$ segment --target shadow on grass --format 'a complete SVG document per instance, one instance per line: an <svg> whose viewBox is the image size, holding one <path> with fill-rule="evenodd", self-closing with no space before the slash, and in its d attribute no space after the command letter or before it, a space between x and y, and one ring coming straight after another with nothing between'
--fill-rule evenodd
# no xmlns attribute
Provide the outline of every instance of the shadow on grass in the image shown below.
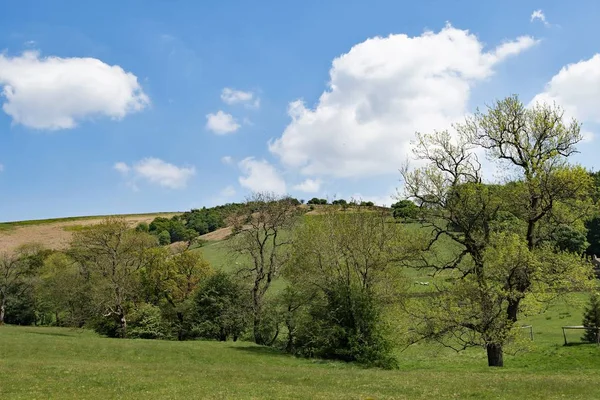
<svg viewBox="0 0 600 400"><path fill-rule="evenodd" d="M586 342L569 342L571 343L563 344L563 347L567 347L580 346L585 345L583 346L596 345L596 343Z"/></svg>
<svg viewBox="0 0 600 400"><path fill-rule="evenodd" d="M68 337L72 337L74 335L70 334L61 333L51 332L42 332L30 331L26 333L32 334L50 336Z"/></svg>
<svg viewBox="0 0 600 400"><path fill-rule="evenodd" d="M290 356L277 349L268 347L254 346L237 346L231 348L235 350L246 352L254 354L259 354L275 356Z"/></svg>

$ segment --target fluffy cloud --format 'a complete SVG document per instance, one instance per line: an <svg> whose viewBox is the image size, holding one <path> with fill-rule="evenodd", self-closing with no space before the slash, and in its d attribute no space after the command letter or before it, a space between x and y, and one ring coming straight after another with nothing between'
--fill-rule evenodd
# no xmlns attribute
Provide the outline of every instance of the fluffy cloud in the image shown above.
<svg viewBox="0 0 600 400"><path fill-rule="evenodd" d="M531 13L530 21L533 22L536 20L538 20L542 22L545 26L549 26L550 25L548 21L546 19L545 15L541 9L540 9L533 11L532 15Z"/></svg>
<svg viewBox="0 0 600 400"><path fill-rule="evenodd" d="M226 165L231 165L233 162L233 158L230 156L224 156L221 158L221 162Z"/></svg>
<svg viewBox="0 0 600 400"><path fill-rule="evenodd" d="M217 134L222 134L232 133L238 130L240 126L236 121L232 115L224 112L220 110L215 114L211 113L206 115L207 120L206 127L209 130Z"/></svg>
<svg viewBox="0 0 600 400"><path fill-rule="evenodd" d="M173 189L178 189L185 188L189 179L194 176L196 171L194 167L180 167L166 162L160 159L149 157L141 160L131 166L123 162L118 162L114 165L114 169L127 176L132 171L134 181L129 181L129 185L136 189L135 180L142 179L154 184Z"/></svg>
<svg viewBox="0 0 600 400"><path fill-rule="evenodd" d="M399 34L369 39L357 45L333 61L328 89L321 95L314 109L308 108L300 100L290 103L288 112L292 120L280 137L268 144L270 149L287 167L298 168L304 175L329 175L337 177L368 176L395 172L401 162L408 154L410 140L414 138L415 131L428 131L448 128L451 123L462 118L466 113L471 88L476 82L490 77L496 64L535 45L537 41L527 36L503 43L491 51L484 52L482 43L473 34L448 25L438 33L428 32L416 37Z"/></svg>
<svg viewBox="0 0 600 400"><path fill-rule="evenodd" d="M241 91L230 88L223 88L221 95L221 100L227 104L231 105L238 104L243 104L248 107L257 108L260 106L260 100L253 92L249 92Z"/></svg>
<svg viewBox="0 0 600 400"><path fill-rule="evenodd" d="M286 183L275 168L270 163L265 160L257 160L252 157L248 157L239 162L239 166L244 176L239 177L239 182L241 186L256 192L273 192L277 194L286 194Z"/></svg>
<svg viewBox="0 0 600 400"><path fill-rule="evenodd" d="M94 58L76 58L42 57L37 52L29 51L15 58L0 54L0 84L5 101L2 107L5 113L12 117L14 123L21 124L31 128L55 130L73 128L80 120L98 116L105 116L115 119L121 119L130 113L142 110L149 104L149 98L143 91L136 76L117 65L112 66Z"/></svg>
<svg viewBox="0 0 600 400"><path fill-rule="evenodd" d="M547 84L543 92L535 96L531 103L542 102L555 103L563 107L567 117L573 117L584 123L600 124L600 113L598 113L598 104L600 104L600 54L596 54L590 59L567 65L562 68Z"/></svg>
<svg viewBox="0 0 600 400"><path fill-rule="evenodd" d="M308 193L315 193L319 191L322 181L318 179L307 179L301 183L294 186L293 189Z"/></svg>

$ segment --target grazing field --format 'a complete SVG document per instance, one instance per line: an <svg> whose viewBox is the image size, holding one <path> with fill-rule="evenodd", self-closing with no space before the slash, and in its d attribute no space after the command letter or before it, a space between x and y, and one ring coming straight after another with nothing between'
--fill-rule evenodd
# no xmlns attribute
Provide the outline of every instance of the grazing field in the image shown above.
<svg viewBox="0 0 600 400"><path fill-rule="evenodd" d="M103 219L108 216L87 216L85 217L74 217L39 220L35 220L12 222L6 222L0 223L0 252L10 251L23 244L28 243L40 243L46 247L52 249L62 249L68 246L73 233L82 227L99 223ZM160 216L169 218L179 213L169 212L165 213L133 214L117 215L127 220L132 226L142 222L150 223L154 218Z"/></svg>
<svg viewBox="0 0 600 400"><path fill-rule="evenodd" d="M102 338L91 332L71 329L4 326L0 328L0 393L1 399L111 399L267 398L344 399L433 399L456 398L499 399L595 399L600 398L600 348L595 345L584 344L563 346L561 326L581 323L581 305L560 303L547 313L528 320L534 327L534 339L528 352L514 356L506 355L506 368L497 369L486 367L484 350L474 349L460 353L432 344L417 344L398 354L401 369L390 371L367 369L343 363L299 359L245 342L212 342L206 341L176 342L149 340L126 340ZM570 333L569 340L577 341L581 332Z"/></svg>

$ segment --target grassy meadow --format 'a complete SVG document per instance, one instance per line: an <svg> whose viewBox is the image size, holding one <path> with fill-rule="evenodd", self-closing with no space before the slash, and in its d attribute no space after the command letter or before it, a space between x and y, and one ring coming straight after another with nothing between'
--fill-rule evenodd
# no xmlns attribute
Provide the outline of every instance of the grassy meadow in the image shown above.
<svg viewBox="0 0 600 400"><path fill-rule="evenodd" d="M226 343L203 341L180 342L149 340L124 340L103 338L89 331L61 328L2 326L0 333L0 399L123 399L154 398L177 399L204 398L377 399L433 399L449 398L510 399L514 398L533 399L600 399L600 347L588 344L563 346L561 326L581 323L581 307L575 304L558 304L545 314L528 320L534 327L534 339L528 352L505 356L506 368L494 369L486 366L485 351L473 349L460 353L432 344L417 344L398 354L401 369L390 371L363 368L345 363L300 359L246 342ZM571 332L568 340L578 341L581 332Z"/></svg>

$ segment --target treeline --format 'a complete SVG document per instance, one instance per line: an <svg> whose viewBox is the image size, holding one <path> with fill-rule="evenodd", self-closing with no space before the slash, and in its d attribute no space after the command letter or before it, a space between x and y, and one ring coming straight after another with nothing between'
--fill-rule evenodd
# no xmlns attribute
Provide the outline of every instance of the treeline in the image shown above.
<svg viewBox="0 0 600 400"><path fill-rule="evenodd" d="M388 210L364 204L344 213L342 207L323 207L318 215L307 215L299 200L262 193L255 194L243 204L228 207L217 219L207 210L192 211L172 220L157 219L145 229L128 227L124 221L115 218L76 233L67 251L48 251L31 244L0 258L0 319L10 323L89 327L107 336L171 339L249 340L302 356L329 358L385 367L395 366L394 348L428 339L458 350L474 347L485 348L490 366L502 366L505 346L518 346L522 316L544 311L555 298L576 291L592 291L598 288L591 263L584 254L600 247L598 230L600 190L598 175L567 162L581 136L578 123L563 123L561 110L550 106L527 108L512 96L456 126L456 135L445 132L417 136L415 155L422 160L421 168L402 168L405 198ZM226 243L232 256L223 268L231 273L216 271L202 258L200 251L187 245L161 246L160 236L179 234L178 229L210 229L226 219L233 233ZM476 153L479 148L507 172L502 184L484 183ZM425 291L410 282L408 270L431 275L434 284ZM590 328L599 323L598 299L593 297L583 323Z"/></svg>

